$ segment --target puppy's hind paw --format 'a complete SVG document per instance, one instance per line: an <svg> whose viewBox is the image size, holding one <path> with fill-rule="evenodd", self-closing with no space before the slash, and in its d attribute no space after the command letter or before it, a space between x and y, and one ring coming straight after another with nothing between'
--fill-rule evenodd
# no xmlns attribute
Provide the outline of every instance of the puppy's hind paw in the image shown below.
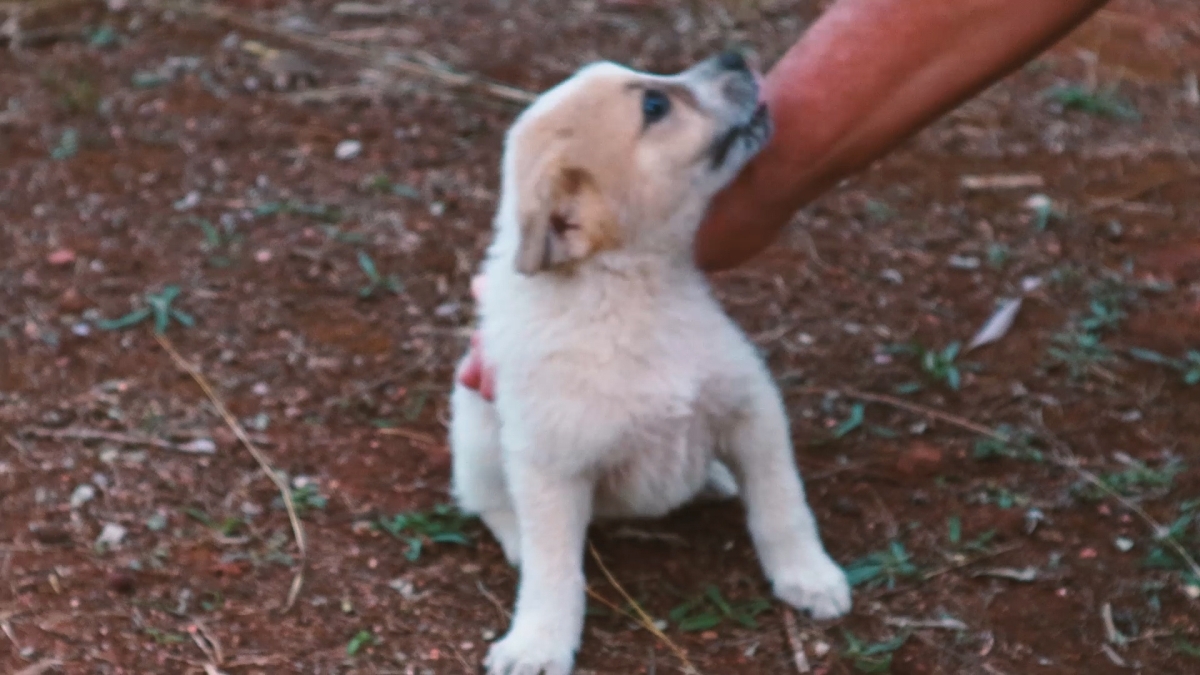
<svg viewBox="0 0 1200 675"><path fill-rule="evenodd" d="M796 564L778 576L773 583L775 595L797 609L807 613L815 619L821 620L837 618L847 613L852 605L850 588L844 571L826 555L822 554L815 559L804 564Z"/></svg>
<svg viewBox="0 0 1200 675"><path fill-rule="evenodd" d="M572 649L561 650L554 645L544 636L527 636L510 634L491 647L484 663L488 675L568 675L572 672L574 656Z"/></svg>

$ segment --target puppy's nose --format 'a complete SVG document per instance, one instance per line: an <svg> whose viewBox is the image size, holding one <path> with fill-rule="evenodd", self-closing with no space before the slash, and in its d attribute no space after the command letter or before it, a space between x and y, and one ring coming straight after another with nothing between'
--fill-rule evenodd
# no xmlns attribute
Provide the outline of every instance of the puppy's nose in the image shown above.
<svg viewBox="0 0 1200 675"><path fill-rule="evenodd" d="M735 50L729 50L720 54L717 58L717 62L722 69L733 71L745 71L749 69L747 61L742 52Z"/></svg>

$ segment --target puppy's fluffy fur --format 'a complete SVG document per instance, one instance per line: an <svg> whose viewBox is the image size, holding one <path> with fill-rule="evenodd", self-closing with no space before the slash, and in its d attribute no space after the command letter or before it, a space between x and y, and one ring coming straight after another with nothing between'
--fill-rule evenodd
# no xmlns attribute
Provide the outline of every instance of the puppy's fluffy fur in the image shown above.
<svg viewBox="0 0 1200 675"><path fill-rule="evenodd" d="M567 675L581 638L585 601L583 558L586 528L593 517L659 516L706 492L744 498L753 543L777 597L822 619L842 615L851 605L845 574L825 552L799 478L781 397L752 345L718 305L692 259L692 238L710 200L766 142L771 126L758 97L757 79L737 55L722 55L674 76L647 75L610 63L593 64L546 93L519 116L507 135L495 235L483 268L488 281L479 303L481 333L496 371L495 404L457 384L452 395L453 492L462 509L480 515L522 574L511 631L491 648L486 663L490 675Z"/></svg>

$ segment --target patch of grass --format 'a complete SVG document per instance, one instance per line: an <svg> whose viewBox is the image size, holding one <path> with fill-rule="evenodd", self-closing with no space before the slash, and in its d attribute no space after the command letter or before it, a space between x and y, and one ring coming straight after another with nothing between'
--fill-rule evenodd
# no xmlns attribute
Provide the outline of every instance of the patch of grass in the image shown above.
<svg viewBox="0 0 1200 675"><path fill-rule="evenodd" d="M378 525L381 529L395 537L404 540L408 545L404 556L410 561L416 561L421 555L427 543L439 543L471 546L471 537L464 529L474 519L463 514L451 505L439 505L426 512L404 512L393 517L380 519Z"/></svg>
<svg viewBox="0 0 1200 675"><path fill-rule="evenodd" d="M887 549L869 554L849 564L845 569L848 581L853 588L864 584L867 588L873 588L885 583L888 589L894 588L898 579L916 577L920 572L903 545L897 541L892 541Z"/></svg>
<svg viewBox="0 0 1200 675"><path fill-rule="evenodd" d="M1152 350L1134 347L1128 350L1130 357L1140 361L1168 367L1179 372L1185 384L1189 386L1200 384L1200 350L1189 350L1179 359L1168 357Z"/></svg>
<svg viewBox="0 0 1200 675"><path fill-rule="evenodd" d="M363 298L371 297L378 288L383 288L394 294L399 294L402 289L402 285L397 275L391 274L385 277L380 274L372 258L365 252L361 250L356 254L359 266L370 282L359 290L359 296Z"/></svg>
<svg viewBox="0 0 1200 675"><path fill-rule="evenodd" d="M681 604L670 611L669 620L676 625L679 630L687 632L707 630L721 624L726 619L732 620L747 628L754 629L758 627L756 617L771 607L770 601L761 598L739 603L727 601L716 586L708 585L702 594Z"/></svg>
<svg viewBox="0 0 1200 675"><path fill-rule="evenodd" d="M153 317L154 329L157 334L163 334L172 320L186 327L193 327L196 320L190 315L173 307L172 304L182 291L177 285L168 285L161 293L155 294L147 293L144 297L148 306L137 309L122 317L111 320L98 320L95 325L102 330L113 331L131 327Z"/></svg>
<svg viewBox="0 0 1200 675"><path fill-rule="evenodd" d="M847 630L842 630L843 636L846 642L846 647L840 652L843 658L851 661L858 672L871 674L890 672L894 653L907 641L909 634L904 632L890 640L872 643L859 638Z"/></svg>
<svg viewBox="0 0 1200 675"><path fill-rule="evenodd" d="M357 632L349 641L347 645L346 652L348 656L355 656L364 647L372 645L376 642L375 636L369 631L364 629Z"/></svg>
<svg viewBox="0 0 1200 675"><path fill-rule="evenodd" d="M1015 429L1008 425L1000 425L995 431L1005 438L1003 440L991 437L983 437L976 440L973 446L972 455L974 459L983 461L1000 458L1014 459L1038 462L1044 461L1044 453L1031 446L1034 438L1029 431Z"/></svg>
<svg viewBox="0 0 1200 675"><path fill-rule="evenodd" d="M1141 115L1134 105L1117 94L1115 86L1099 90L1093 90L1078 84L1051 88L1044 92L1044 97L1058 104L1064 110L1077 110L1091 115L1127 121L1140 121Z"/></svg>

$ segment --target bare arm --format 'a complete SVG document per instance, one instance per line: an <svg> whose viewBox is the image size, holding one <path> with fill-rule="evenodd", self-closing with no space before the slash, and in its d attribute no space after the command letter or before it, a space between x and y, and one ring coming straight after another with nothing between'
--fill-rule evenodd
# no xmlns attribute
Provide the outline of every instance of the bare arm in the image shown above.
<svg viewBox="0 0 1200 675"><path fill-rule="evenodd" d="M797 210L842 179L866 166L939 116L1042 52L1105 4L1107 0L840 0L821 16L764 78L765 95L777 128L773 141L716 201L696 240L697 260L703 269L714 271L738 265L768 246Z"/></svg>

